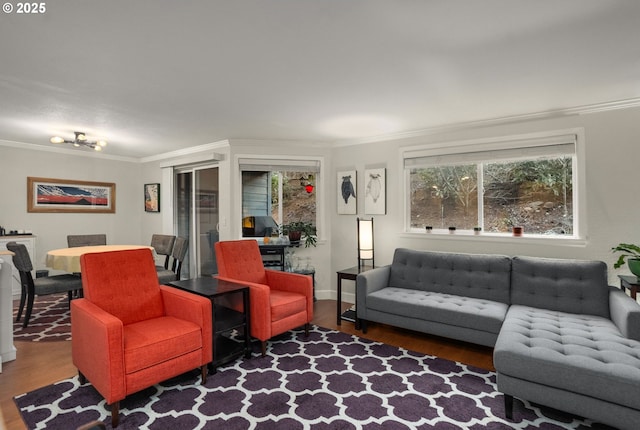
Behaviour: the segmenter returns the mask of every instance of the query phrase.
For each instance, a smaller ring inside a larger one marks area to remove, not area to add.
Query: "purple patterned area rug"
[[[19,341],[54,341],[71,340],[70,314],[68,302],[68,296],[66,292],[65,293],[40,296],[35,297],[32,313],[28,327],[24,328],[22,326],[26,311],[26,304],[20,322],[15,322],[19,306],[19,301],[15,300],[13,304],[13,322],[14,340]]]
[[[339,430],[514,429],[572,429],[607,428],[563,413],[515,401],[513,422],[503,419],[503,396],[497,391],[493,372],[398,348],[315,326],[307,339],[302,331],[292,331],[271,341],[267,356],[241,360],[222,367],[202,387],[196,372],[186,374],[130,396],[121,402],[120,429],[160,429],[291,430]],[[15,401],[29,429],[71,429],[96,419],[105,421],[110,429],[110,415],[103,399],[90,384],[81,385],[75,377],[16,397]]]

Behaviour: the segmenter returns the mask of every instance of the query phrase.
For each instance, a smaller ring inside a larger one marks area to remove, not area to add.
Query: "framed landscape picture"
[[[365,169],[364,175],[365,187],[365,195],[364,200],[365,214],[386,214],[386,168],[378,168],[376,169]]]
[[[149,184],[144,184],[144,202],[145,212],[160,212],[160,183],[153,183]]]
[[[76,213],[115,213],[116,207],[116,194],[115,183],[85,181],[31,177],[27,177],[27,212]]]
[[[341,171],[337,172],[337,214],[357,214],[357,199],[356,195],[357,183],[357,174],[356,170],[352,170],[348,171]]]

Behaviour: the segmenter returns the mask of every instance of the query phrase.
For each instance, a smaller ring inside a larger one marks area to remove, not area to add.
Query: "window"
[[[295,221],[309,222],[317,226],[316,211],[317,202],[316,198],[319,168],[319,162],[302,160],[268,160],[240,158],[240,168],[242,176],[242,201],[243,237],[260,237],[274,232],[279,226]]]
[[[576,196],[576,178],[577,174],[576,149],[577,135],[570,134],[528,138],[524,137],[469,143],[462,143],[411,149],[404,152],[403,158],[408,187],[408,222],[410,231],[423,231],[430,226],[433,230],[454,228],[464,231],[480,227],[483,232],[493,234],[511,234],[513,227],[522,227],[526,235],[577,237]]]

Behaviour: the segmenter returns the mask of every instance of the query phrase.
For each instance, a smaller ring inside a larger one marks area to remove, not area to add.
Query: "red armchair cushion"
[[[307,305],[306,297],[304,295],[290,292],[275,290],[271,290],[270,298],[271,314],[271,322],[283,319],[301,312],[305,312]]]
[[[161,363],[202,348],[202,339],[201,328],[194,323],[176,318],[167,316],[138,322],[124,326],[124,345],[125,373],[129,374]]]
[[[81,256],[82,277],[84,296],[90,301],[109,313],[121,320],[124,325],[162,316],[164,314],[163,303],[159,287],[156,269],[151,250],[146,248],[133,250],[99,253],[89,253]],[[93,284],[94,288],[88,288],[87,284]],[[101,284],[105,288],[95,288]],[[104,265],[107,260],[109,265]]]

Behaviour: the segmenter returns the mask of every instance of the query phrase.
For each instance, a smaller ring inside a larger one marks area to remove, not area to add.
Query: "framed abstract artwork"
[[[115,213],[116,207],[116,194],[115,183],[45,178],[33,177],[27,177],[27,212],[71,213]]]
[[[357,199],[356,195],[357,183],[357,174],[356,170],[351,170],[347,171],[337,171],[337,214],[357,214]]]
[[[365,169],[364,174],[365,189],[364,204],[365,214],[386,214],[386,168],[376,168],[374,169]]]
[[[145,212],[160,212],[160,185],[161,184],[157,183],[144,184],[144,204]]]

